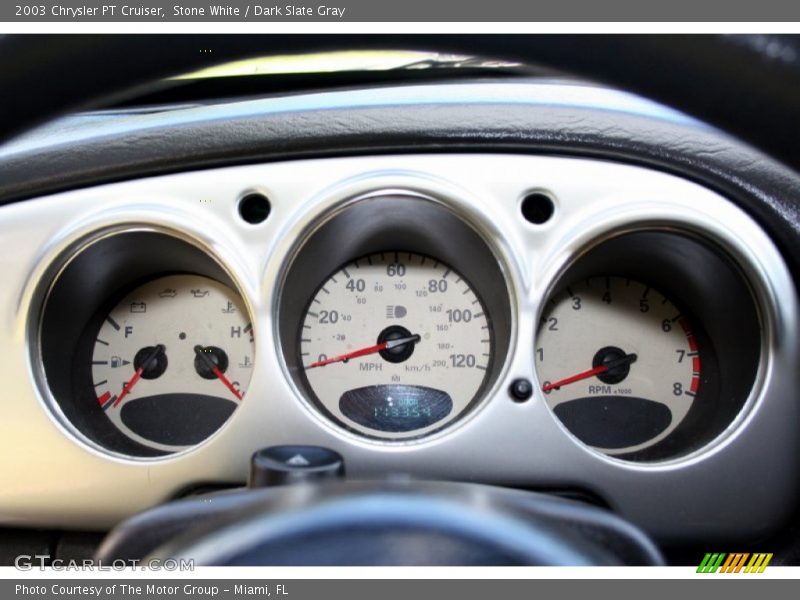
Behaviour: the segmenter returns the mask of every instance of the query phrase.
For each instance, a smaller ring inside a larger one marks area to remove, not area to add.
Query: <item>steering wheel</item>
[[[88,107],[155,80],[213,64],[249,56],[361,48],[393,48],[433,50],[521,61],[584,76],[650,97],[717,126],[800,171],[800,155],[793,126],[800,122],[800,106],[795,95],[800,86],[800,38],[776,36],[671,36],[383,35],[211,36],[207,35],[145,36],[36,36],[0,36],[0,140],[5,140],[62,113]],[[158,508],[133,519],[114,532],[100,553],[108,557],[119,556],[122,540],[158,531],[142,553],[198,553],[211,563],[242,564],[336,564],[335,557],[344,547],[364,564],[403,561],[396,548],[437,549],[424,555],[430,563],[473,564],[594,564],[623,560],[655,564],[661,561],[653,546],[637,530],[597,509],[516,492],[460,484],[456,487],[406,483],[398,485],[337,484],[299,493],[290,488],[241,492],[214,497],[213,516],[202,527],[188,532],[186,525],[209,507],[190,500]],[[587,532],[628,548],[628,552],[607,554]],[[480,508],[488,505],[497,509],[488,513]]]

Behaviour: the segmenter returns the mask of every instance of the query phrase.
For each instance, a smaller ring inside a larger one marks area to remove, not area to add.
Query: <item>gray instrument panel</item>
[[[584,489],[602,496],[616,511],[663,541],[761,533],[779,521],[795,505],[800,436],[795,392],[798,382],[798,303],[793,283],[778,250],[752,219],[718,194],[681,178],[641,168],[585,159],[474,154],[337,158],[218,169],[131,181],[45,197],[1,209],[0,255],[7,257],[0,297],[0,334],[6,358],[0,369],[6,388],[0,411],[3,480],[16,482],[0,495],[0,512],[7,523],[43,526],[102,528],[165,500],[192,484],[243,482],[251,452],[268,445],[288,443],[317,444],[333,448],[344,455],[350,477],[381,478],[394,472],[421,478],[474,481],[550,489]],[[313,407],[296,379],[279,333],[281,291],[291,262],[326,221],[366,200],[385,195],[413,198],[454,215],[480,237],[497,260],[509,294],[508,332],[491,385],[463,419],[425,437],[396,443],[370,439],[338,426]],[[730,257],[748,284],[759,313],[761,347],[752,391],[724,430],[698,449],[666,460],[633,463],[599,453],[578,442],[556,418],[538,390],[528,402],[514,402],[506,391],[513,380],[525,377],[541,388],[535,370],[534,336],[547,299],[571,264],[608,239],[642,230],[679,233],[709,242]],[[86,437],[63,415],[43,373],[39,345],[41,313],[51,282],[65,262],[90,239],[129,230],[157,231],[186,241],[213,260],[239,292],[254,321],[256,362],[246,400],[214,435],[192,449],[167,456],[143,458],[111,452]],[[534,225],[521,218],[520,201],[535,189],[547,192],[555,200],[555,214],[545,225]],[[273,207],[268,220],[256,226],[243,222],[237,213],[237,200],[252,189],[266,193]]]

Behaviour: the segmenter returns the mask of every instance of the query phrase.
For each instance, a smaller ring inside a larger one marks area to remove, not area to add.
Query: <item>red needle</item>
[[[324,366],[333,363],[346,361],[350,359],[359,357],[379,352],[383,350],[392,348],[409,343],[418,343],[421,339],[420,335],[414,335],[412,336],[398,339],[390,340],[371,346],[363,348],[340,355],[317,361],[304,368],[309,369]]]
[[[211,370],[218,379],[237,397],[240,401],[243,400],[243,396],[241,393],[222,372],[218,367],[214,366]]]
[[[552,383],[547,383],[542,386],[542,391],[546,393],[563,386],[596,376],[626,363],[631,363],[637,360],[637,354],[630,354],[591,369]]]
[[[552,383],[547,383],[542,386],[542,390],[546,393],[550,391],[575,382],[590,378],[597,375],[605,372],[609,370],[608,365],[602,365],[597,367],[569,377]]]
[[[165,345],[159,344],[153,348],[152,352],[141,363],[142,366],[137,369],[131,378],[123,387],[122,391],[113,404],[112,407],[116,407],[121,403],[125,396],[129,393],[139,380],[144,372],[144,368],[150,364],[153,360],[157,358],[159,354],[165,350]]]
[[[193,348],[196,353],[211,371],[234,395],[239,401],[243,400],[243,395],[232,383],[217,366],[215,362],[207,354],[202,345],[197,345]]]
[[[144,370],[142,366],[136,370],[134,374],[131,378],[123,387],[122,391],[113,404],[112,407],[117,407],[121,403],[123,399],[131,390],[134,386],[139,380]]]

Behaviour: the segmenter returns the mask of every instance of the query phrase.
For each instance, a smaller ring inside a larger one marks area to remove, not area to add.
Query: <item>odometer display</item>
[[[360,258],[340,268],[323,283],[309,304],[300,331],[300,357],[309,388],[321,408],[340,423],[351,429],[371,436],[395,439],[418,436],[439,428],[462,414],[480,394],[490,371],[493,349],[491,324],[482,302],[470,284],[455,270],[433,258],[414,253],[387,251]]]
[[[385,432],[400,432],[413,431],[433,425],[448,416],[452,411],[453,403],[449,395],[443,391],[420,386],[398,385],[374,385],[347,391],[340,397],[339,406],[342,413],[349,419],[365,427]]]

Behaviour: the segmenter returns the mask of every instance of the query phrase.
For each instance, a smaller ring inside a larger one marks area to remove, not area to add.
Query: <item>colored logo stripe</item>
[[[750,553],[706,553],[696,572],[701,573],[714,573],[718,571],[721,573],[763,573],[773,556],[773,553],[756,553],[751,555]]]
[[[715,573],[725,558],[726,557],[726,553],[706,553],[704,558],[697,570],[698,573]]]
[[[720,572],[723,573],[738,573],[742,568],[750,553],[732,553],[734,554],[729,554],[725,562],[722,566]]]
[[[744,571],[746,573],[763,573],[773,556],[773,553],[757,553],[752,555],[751,559]]]

